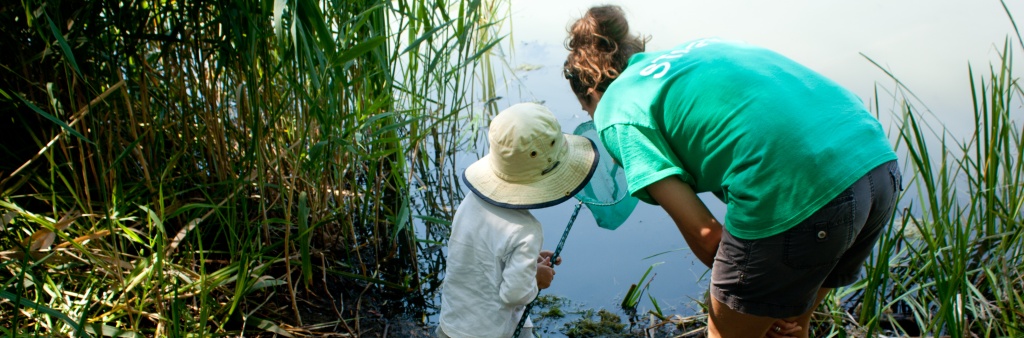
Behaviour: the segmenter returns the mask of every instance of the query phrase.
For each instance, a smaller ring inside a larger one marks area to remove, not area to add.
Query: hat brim
[[[527,183],[516,183],[505,181],[494,174],[490,164],[489,154],[472,164],[464,171],[463,179],[473,193],[491,204],[510,209],[529,209],[542,208],[557,205],[569,199],[578,193],[592,177],[597,167],[599,156],[594,142],[588,138],[569,134],[563,134],[568,148],[567,153],[557,168],[539,180]]]

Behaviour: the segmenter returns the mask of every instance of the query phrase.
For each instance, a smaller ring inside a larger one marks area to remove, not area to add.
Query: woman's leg
[[[763,317],[746,314],[735,311],[719,301],[714,297],[709,297],[711,305],[709,310],[708,325],[708,337],[712,338],[727,337],[764,337],[771,325],[776,319],[767,317]]]
[[[777,320],[772,318],[749,315],[734,311],[712,297],[711,302],[711,310],[709,314],[709,337],[764,337],[772,328],[772,324]],[[800,327],[801,331],[790,335],[800,338],[807,338],[809,334],[809,323],[814,311],[832,289],[828,288],[820,288],[813,307],[799,316],[785,319],[787,321],[794,322]]]
[[[813,306],[809,310],[797,317],[785,319],[788,321],[796,322],[798,326],[802,328],[801,332],[796,333],[795,336],[801,338],[807,338],[809,335],[810,320],[814,312],[829,292],[833,290],[832,288],[819,288],[816,299]]]

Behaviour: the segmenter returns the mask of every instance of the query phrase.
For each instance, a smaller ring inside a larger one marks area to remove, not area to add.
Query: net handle
[[[560,240],[553,253],[550,259],[550,263],[553,268],[555,262],[558,258],[573,224],[578,215],[581,208],[584,203],[582,199],[575,207],[571,217],[562,235]],[[538,293],[532,301],[526,305],[521,318],[513,335],[513,338],[518,338],[533,306],[539,297],[539,289]]]

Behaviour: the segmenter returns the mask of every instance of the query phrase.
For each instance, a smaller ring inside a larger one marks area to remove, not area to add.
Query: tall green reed
[[[903,197],[905,207],[899,211],[893,227],[881,237],[877,251],[868,261],[866,279],[838,295],[852,297],[858,306],[854,311],[857,325],[869,336],[878,333],[887,326],[897,333],[912,334],[995,337],[1014,336],[1024,333],[1024,306],[1020,294],[1024,293],[1024,236],[1021,229],[1021,207],[1024,202],[1024,170],[1019,109],[1022,92],[1013,68],[1011,39],[1007,39],[1001,50],[999,62],[990,66],[987,74],[978,74],[972,66],[968,71],[974,105],[972,134],[959,141],[943,124],[934,127],[927,111],[915,103],[913,94],[897,80],[901,101],[899,113],[902,121],[899,131],[900,148],[907,154],[905,184],[910,187]]]
[[[14,323],[8,333],[43,333],[55,335],[125,331],[161,335],[224,333],[249,328],[287,334],[279,323],[301,326],[327,320],[346,333],[361,332],[360,317],[380,304],[363,303],[365,296],[388,299],[437,287],[428,282],[443,264],[420,270],[420,250],[437,243],[456,196],[433,195],[436,187],[451,185],[459,133],[489,101],[472,90],[490,71],[488,52],[500,40],[491,33],[500,20],[494,3],[474,1],[296,1],[146,2],[33,1],[0,6],[0,17],[12,23],[0,36],[14,50],[4,55],[0,91],[16,137],[0,149],[0,213],[5,217],[0,230],[4,293],[0,294],[0,320]],[[422,220],[432,228],[420,239],[411,223]],[[335,311],[331,318],[311,317],[316,306]],[[57,220],[76,211],[82,214],[66,224]]]

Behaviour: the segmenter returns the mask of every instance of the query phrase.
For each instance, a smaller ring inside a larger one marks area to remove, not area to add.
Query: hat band
[[[560,163],[560,161],[556,161],[551,167],[544,169],[541,173],[541,175],[544,175],[554,170]]]

